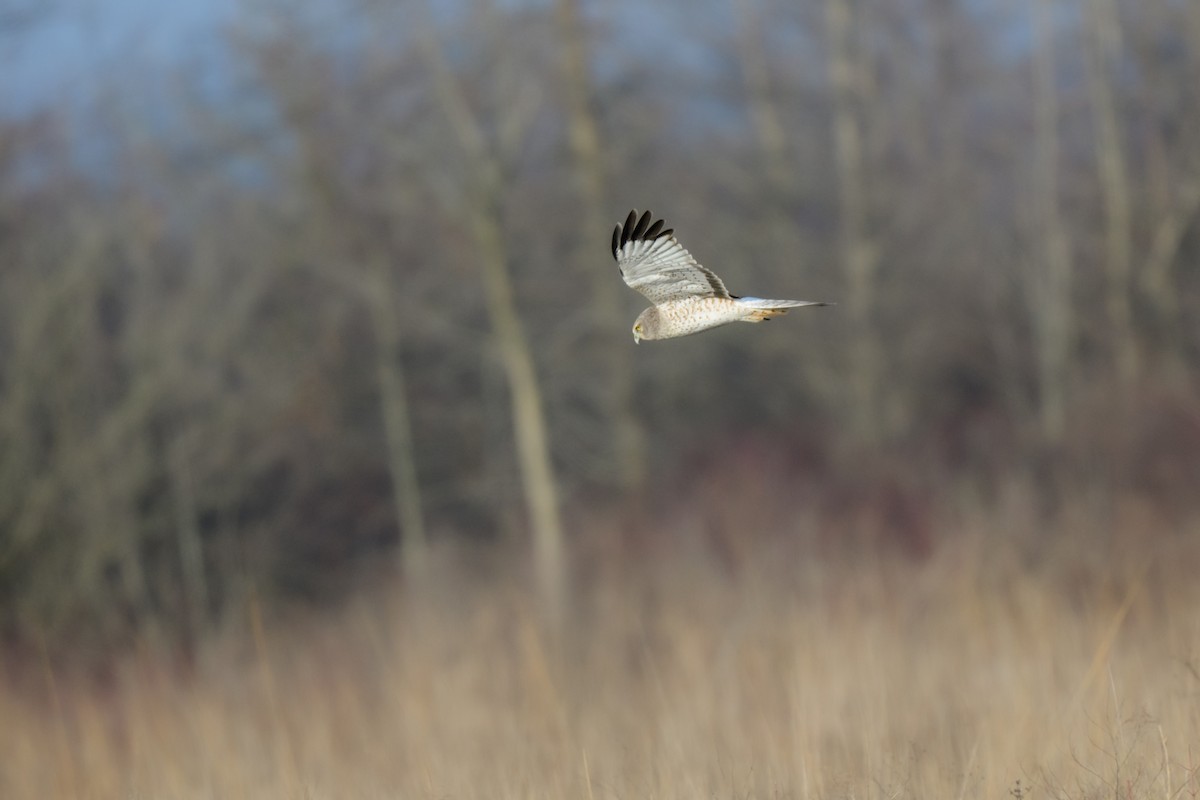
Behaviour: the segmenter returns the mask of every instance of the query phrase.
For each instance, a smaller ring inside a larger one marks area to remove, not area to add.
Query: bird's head
[[[643,340],[656,338],[654,334],[657,330],[658,312],[656,308],[652,307],[644,310],[635,321],[632,331],[634,338],[636,344]]]

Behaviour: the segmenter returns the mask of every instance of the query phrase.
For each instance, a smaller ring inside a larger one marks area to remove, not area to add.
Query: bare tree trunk
[[[848,284],[847,308],[852,328],[850,376],[851,393],[850,402],[854,430],[859,440],[870,443],[879,436],[878,401],[880,364],[873,320],[878,256],[876,248],[868,233],[863,138],[859,117],[862,85],[861,65],[857,63],[851,40],[854,24],[850,0],[825,0],[830,76],[833,94],[833,135],[839,187],[841,257]]]
[[[1184,6],[1188,9],[1186,23],[1188,30],[1188,47],[1190,71],[1190,78],[1194,81],[1200,80],[1200,4],[1189,3]]]
[[[1179,298],[1173,271],[1183,239],[1189,227],[1200,213],[1200,175],[1184,175],[1179,178],[1180,185],[1171,202],[1159,217],[1152,231],[1152,238],[1140,279],[1141,288],[1154,310],[1159,328],[1171,339],[1170,349],[1177,351],[1170,355],[1177,357],[1179,344],[1177,340],[1180,317]]]
[[[760,17],[755,8],[755,0],[733,0],[733,11],[737,24],[737,49],[750,115],[762,160],[763,174],[771,191],[771,211],[774,216],[781,217],[781,207],[791,192],[793,184],[787,156],[787,139],[784,127],[771,96],[769,66],[762,43],[756,38],[760,31]]]
[[[969,30],[969,23],[964,23],[962,11],[957,7],[957,0],[928,0],[924,12],[929,16],[937,64],[936,88],[946,106],[937,120],[942,133],[943,146],[938,155],[942,174],[948,179],[948,189],[966,170],[965,119],[958,88],[968,77],[964,76],[966,45],[961,41],[965,30]]]
[[[291,116],[298,117],[294,126],[303,148],[307,181],[313,200],[321,210],[308,230],[315,246],[347,259],[355,252],[366,252],[365,263],[360,264],[359,274],[348,278],[339,270],[324,271],[321,276],[336,282],[354,296],[355,301],[366,303],[375,343],[379,411],[384,430],[387,466],[391,484],[392,501],[400,542],[399,553],[401,570],[411,577],[420,576],[427,562],[428,545],[404,372],[401,360],[403,333],[391,276],[392,266],[370,245],[357,248],[353,235],[340,229],[336,222],[340,215],[340,195],[333,178],[323,167],[317,146],[309,140],[302,112],[295,110]]]
[[[381,411],[385,433],[389,474],[391,479],[393,500],[401,537],[400,551],[403,570],[410,575],[421,575],[427,561],[428,548],[405,378],[401,360],[402,335],[399,317],[394,304],[395,294],[390,290],[389,265],[381,262],[368,265],[373,278],[379,284],[368,300],[376,343],[377,371]]]
[[[758,151],[760,185],[766,189],[756,197],[756,213],[751,215],[761,230],[760,241],[769,242],[774,251],[765,263],[799,253],[803,248],[789,212],[797,195],[797,169],[788,151],[788,135],[772,90],[771,70],[764,46],[762,17],[758,0],[732,0],[731,5],[737,28],[734,40],[743,83],[746,106]],[[836,397],[842,382],[825,379],[817,368],[809,371],[811,381],[827,387],[822,391]],[[805,358],[806,363],[817,363],[817,357]]]
[[[1058,153],[1057,130],[1058,102],[1054,63],[1054,36],[1048,0],[1034,0],[1032,9],[1036,41],[1033,64],[1034,119],[1033,166],[1033,205],[1041,252],[1029,289],[1036,338],[1041,430],[1047,442],[1058,443],[1064,434],[1068,363],[1072,338],[1071,283],[1069,243],[1060,218],[1058,202]]]
[[[206,574],[203,544],[198,517],[193,474],[190,462],[193,456],[190,436],[182,435],[175,443],[168,455],[170,476],[176,522],[176,535],[181,571],[181,582],[186,604],[187,637],[190,643],[196,643],[205,630],[210,598]]]
[[[598,132],[591,105],[590,81],[588,76],[586,39],[579,15],[578,0],[557,0],[557,15],[567,108],[568,136],[576,185],[582,203],[584,236],[577,241],[577,257],[583,264],[592,259],[598,237],[607,230],[609,223],[605,213],[606,195]],[[613,426],[618,481],[626,490],[642,485],[646,472],[643,430],[633,408],[634,376],[625,322],[622,318],[618,294],[620,287],[613,270],[588,270],[593,279],[591,294],[596,323],[605,327],[602,336],[602,357],[607,386],[607,412]]]
[[[467,212],[481,267],[493,331],[512,397],[513,425],[522,482],[532,530],[539,587],[548,612],[555,616],[562,610],[565,597],[566,567],[556,479],[553,467],[539,384],[531,351],[520,320],[513,294],[500,210],[504,186],[498,157],[490,151],[480,126],[466,102],[433,35],[433,26],[426,16],[427,32],[422,38],[440,102],[467,158],[470,187]]]
[[[472,229],[481,261],[494,335],[508,378],[512,402],[513,423],[525,497],[533,533],[537,575],[543,596],[552,611],[560,610],[564,597],[565,566],[562,529],[557,498],[557,484],[552,465],[540,391],[533,360],[515,305],[497,204],[498,187],[493,185],[494,190],[479,199],[472,213]]]
[[[1160,366],[1172,377],[1187,376],[1184,336],[1181,326],[1179,282],[1177,274],[1179,249],[1200,208],[1200,163],[1188,147],[1197,137],[1200,118],[1193,108],[1175,109],[1171,125],[1165,124],[1162,88],[1172,83],[1172,73],[1165,69],[1158,33],[1163,25],[1175,22],[1188,41],[1184,71],[1187,86],[1196,86],[1200,80],[1200,4],[1186,2],[1179,13],[1168,0],[1159,0],[1138,17],[1143,26],[1129,31],[1130,50],[1135,54],[1141,83],[1148,88],[1135,96],[1144,144],[1145,164],[1137,174],[1144,179],[1138,205],[1150,225],[1148,246],[1138,251],[1143,258],[1135,263],[1138,295],[1146,301],[1148,333],[1153,339]],[[1169,141],[1183,144],[1183,162],[1172,163],[1173,148]]]
[[[1113,0],[1090,0],[1085,4],[1086,56],[1092,115],[1097,137],[1096,154],[1106,220],[1105,237],[1105,261],[1107,269],[1106,305],[1113,344],[1116,372],[1122,384],[1128,385],[1136,378],[1139,368],[1137,343],[1134,335],[1131,306],[1131,217],[1129,184],[1111,82],[1111,66],[1118,50],[1119,30]]]
[[[84,588],[81,594],[102,603],[111,591],[124,619],[109,618],[121,625],[140,625],[149,602],[149,582],[138,532],[138,522],[134,510],[139,482],[147,470],[147,454],[139,437],[152,392],[129,391],[119,404],[112,405],[94,400],[80,403],[81,398],[102,395],[94,372],[77,367],[48,383],[42,402],[54,420],[55,442],[48,455],[57,485],[58,502],[66,501],[76,515],[82,535],[77,551],[79,565],[72,576]],[[113,241],[104,234],[87,229],[73,231],[81,244],[67,259],[54,290],[62,324],[53,324],[54,339],[44,340],[40,349],[48,357],[61,357],[67,353],[95,358],[96,320],[85,310],[96,308],[110,264],[103,249]]]

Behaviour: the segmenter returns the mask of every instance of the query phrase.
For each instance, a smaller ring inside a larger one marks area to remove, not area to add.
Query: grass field
[[[576,604],[565,616],[562,635],[551,634],[527,591],[517,560],[442,552],[425,591],[363,594],[334,611],[281,618],[248,605],[244,624],[216,636],[187,669],[148,646],[120,662],[103,680],[76,677],[68,665],[9,677],[0,698],[0,794],[6,798],[1162,798],[1196,798],[1200,787],[1200,530],[1181,527],[1173,535],[1142,539],[1132,518],[1128,532],[1099,546],[1096,535],[1003,534],[1012,519],[962,521],[925,559],[856,555],[854,548],[817,557],[803,535],[766,540],[733,560],[715,557],[700,537],[669,537],[633,558],[606,556],[601,546],[580,561]]]

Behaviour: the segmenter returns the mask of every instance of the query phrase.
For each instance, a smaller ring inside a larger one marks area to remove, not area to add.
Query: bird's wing
[[[659,220],[651,224],[652,214],[648,210],[639,218],[634,209],[628,216],[623,226],[618,224],[613,233],[612,250],[625,282],[657,305],[667,301],[687,297],[732,297],[720,278],[713,272],[699,264],[680,244],[673,234],[673,229],[663,230],[664,222]]]

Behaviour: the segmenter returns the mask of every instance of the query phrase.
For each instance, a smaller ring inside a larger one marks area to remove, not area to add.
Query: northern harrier
[[[731,295],[717,275],[697,262],[678,242],[671,229],[663,230],[664,220],[652,222],[652,212],[646,211],[640,218],[633,209],[623,225],[618,225],[613,232],[612,251],[627,285],[644,295],[653,305],[639,315],[633,327],[635,341],[680,337],[737,321],[760,322],[785,314],[793,307],[830,305],[824,302],[766,299]]]

